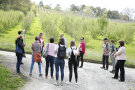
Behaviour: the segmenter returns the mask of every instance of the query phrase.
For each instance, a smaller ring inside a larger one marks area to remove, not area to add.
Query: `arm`
[[[122,52],[123,54],[123,48],[120,48],[118,52],[116,52],[115,56],[119,56]]]

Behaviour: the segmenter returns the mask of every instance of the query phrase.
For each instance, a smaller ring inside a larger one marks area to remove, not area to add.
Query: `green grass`
[[[3,67],[0,65],[0,90],[16,90],[24,85],[25,82],[20,76],[12,74],[8,69]]]

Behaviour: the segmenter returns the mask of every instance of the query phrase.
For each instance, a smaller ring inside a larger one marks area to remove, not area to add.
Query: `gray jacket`
[[[32,49],[34,53],[35,52],[40,53],[41,51],[41,43],[40,45],[39,41],[35,41],[32,45]]]

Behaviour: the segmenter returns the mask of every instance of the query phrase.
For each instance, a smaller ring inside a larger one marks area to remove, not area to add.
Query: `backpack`
[[[71,53],[70,59],[75,61],[76,59],[77,61],[77,55],[74,55],[74,52],[72,48],[71,47],[72,52]],[[74,49],[77,50],[77,49],[78,48]]]
[[[33,55],[34,61],[38,63],[38,62],[42,62],[41,57],[41,53],[33,52]]]
[[[64,45],[63,47],[59,45],[57,57],[60,59],[65,59],[66,55],[66,47]]]
[[[19,46],[17,42],[16,47],[16,48],[15,52],[21,54],[24,52],[22,50]]]

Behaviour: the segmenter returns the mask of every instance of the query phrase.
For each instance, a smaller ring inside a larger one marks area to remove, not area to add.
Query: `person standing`
[[[66,38],[64,38],[64,34],[61,34],[60,36],[60,40],[62,37],[64,40],[65,46],[66,48],[67,46],[67,42]]]
[[[79,51],[79,56],[77,57],[78,59],[77,58],[78,62],[78,67],[79,65],[79,60],[81,57],[81,66],[78,68],[82,68],[83,66],[83,57],[85,53],[86,49],[86,43],[84,41],[84,37],[83,37],[80,39],[81,41],[79,45],[79,49],[78,47]]]
[[[74,66],[74,70],[76,83],[77,85],[78,77],[77,67],[78,69],[77,62],[77,56],[75,52],[76,50],[77,52],[77,47],[75,45],[75,41],[71,41],[70,46],[67,51],[68,59],[70,60],[68,60],[69,74],[69,82],[66,83],[70,84],[71,83],[72,77],[73,68]]]
[[[103,65],[103,67],[101,67],[101,69],[108,70],[109,66],[109,58],[110,46],[108,42],[108,39],[106,37],[104,40],[104,43],[102,47],[103,51],[102,61]]]
[[[114,73],[115,73],[115,59],[114,55],[116,52],[116,46],[114,45],[114,41],[112,40],[110,40],[110,56],[112,63],[112,67],[113,67],[112,71],[109,72]]]
[[[44,33],[40,33],[38,39],[39,37],[39,42],[41,45],[41,55],[42,57],[44,45],[43,34]]]
[[[41,58],[41,45],[38,40],[39,40],[38,37],[35,37],[35,41],[32,45],[32,52],[33,50],[32,55],[32,60],[30,70],[30,74],[28,75],[32,76],[32,72],[35,61],[38,63],[39,73],[39,77],[43,76],[42,75],[41,70],[41,61],[42,63]],[[39,61],[38,61],[34,60],[37,59],[37,57]],[[41,60],[39,60],[39,59],[40,59]]]
[[[61,75],[61,85],[63,85],[64,73],[65,60],[64,60],[66,56],[66,50],[65,43],[63,38],[62,37],[59,41],[58,45],[55,46],[54,53],[56,54],[55,58],[56,56],[55,60],[55,64],[56,74],[56,84],[58,87],[59,83],[58,84],[59,77],[59,69],[60,67]]]
[[[115,68],[115,74],[113,78],[114,79],[118,79],[118,74],[120,68],[120,80],[118,81],[123,82],[125,81],[125,71],[124,67],[126,60],[126,49],[124,45],[124,41],[119,41],[120,48],[119,48],[118,52],[115,53],[117,54],[113,55],[116,57],[117,61]]]
[[[16,69],[18,74],[21,74],[20,70],[20,66],[22,61],[23,55],[24,57],[25,52],[24,48],[25,46],[23,42],[22,31],[18,31],[18,36],[15,42],[16,50],[15,50],[17,58],[17,60]]]
[[[45,47],[45,53],[47,49],[48,56],[47,54],[47,57],[45,58],[46,60],[46,64],[45,73],[45,77],[48,78],[48,70],[50,65],[51,71],[51,78],[53,79],[54,78],[53,74],[54,68],[54,60],[55,58],[54,49],[56,45],[54,43],[54,38],[50,38],[50,43],[47,43]]]

